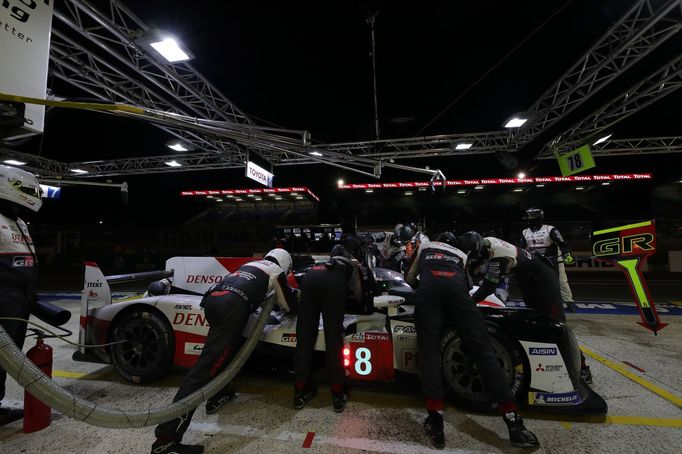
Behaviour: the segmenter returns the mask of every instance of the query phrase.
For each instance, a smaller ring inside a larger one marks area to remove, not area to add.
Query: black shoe
[[[150,454],[202,454],[205,448],[201,445],[186,445],[173,441],[156,440],[152,446]]]
[[[439,415],[436,417],[430,415],[424,420],[423,427],[426,434],[429,438],[434,448],[439,449],[444,449],[445,445],[444,431],[443,426],[443,419],[441,415]]]
[[[348,400],[348,396],[346,392],[341,392],[341,393],[333,395],[333,411],[337,413],[340,413],[344,411],[346,404]]]
[[[227,391],[222,391],[208,400],[206,403],[206,414],[211,415],[217,412],[221,408],[228,403],[232,401],[236,397],[236,393],[232,389]]]
[[[534,433],[533,433],[524,426],[522,418],[515,412],[504,414],[503,418],[508,427],[509,433],[509,438],[512,446],[519,447],[535,447],[539,446],[539,442]]]
[[[580,373],[580,377],[586,384],[590,385],[593,384],[593,380],[591,371],[589,366],[585,366],[583,369],[582,367]]]
[[[0,408],[0,426],[19,420],[20,420],[24,417],[24,413],[23,409],[7,408]]]
[[[313,388],[303,388],[305,389],[295,391],[294,400],[294,408],[299,410],[305,407],[316,395],[316,390]]]

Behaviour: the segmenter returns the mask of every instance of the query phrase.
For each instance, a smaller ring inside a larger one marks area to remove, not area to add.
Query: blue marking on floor
[[[575,301],[573,305],[577,314],[596,314],[619,315],[639,315],[639,311],[635,303],[623,302],[593,301]],[[674,316],[682,316],[682,307],[667,303],[654,303],[659,315]],[[519,300],[510,301],[505,304],[509,307],[525,307],[524,303]],[[567,308],[566,304],[563,305],[567,313],[570,313]]]

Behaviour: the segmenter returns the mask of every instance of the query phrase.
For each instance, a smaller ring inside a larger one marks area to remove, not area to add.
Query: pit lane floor
[[[606,421],[598,422],[585,418],[525,413],[526,425],[537,433],[542,443],[537,453],[680,453],[682,444],[682,350],[682,317],[661,315],[662,321],[671,324],[655,336],[635,323],[640,318],[628,315],[568,314],[568,320],[582,345],[600,360],[587,357],[594,376],[594,388],[610,404]],[[237,399],[215,415],[207,416],[202,408],[197,410],[184,442],[205,444],[207,453],[371,452],[390,453],[438,452],[426,446],[427,441],[421,430],[421,422],[425,416],[416,384],[363,385],[354,387],[345,413],[332,413],[330,395],[324,388],[310,405],[301,411],[292,409],[292,381],[250,374],[236,379]],[[0,453],[147,453],[153,440],[153,428],[121,430],[95,428],[54,412],[51,426],[37,433],[23,434],[21,421],[0,428]],[[54,349],[54,377],[59,384],[79,395],[108,406],[136,409],[169,403],[183,377],[180,371],[153,386],[132,386],[122,381],[110,366],[73,362],[71,358],[74,347],[49,339]],[[447,445],[445,453],[529,452],[509,446],[505,426],[498,416],[471,414],[449,406],[445,413]],[[6,403],[20,407],[24,392],[9,378]],[[79,309],[77,300],[61,300],[58,304],[71,310],[74,315],[68,327],[76,333]],[[32,339],[27,339],[26,350],[36,342]]]

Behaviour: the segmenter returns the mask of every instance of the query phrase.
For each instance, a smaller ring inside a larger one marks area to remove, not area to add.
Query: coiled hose
[[[227,367],[210,382],[200,389],[183,399],[166,406],[141,410],[125,410],[105,406],[79,397],[58,385],[32,363],[21,350],[19,350],[4,329],[0,325],[0,365],[24,388],[41,401],[65,415],[94,426],[106,428],[138,428],[162,423],[178,417],[194,409],[221,390],[234,378],[253,351],[259,341],[266,321],[269,317],[276,298],[273,293],[264,301],[258,318],[251,334]]]

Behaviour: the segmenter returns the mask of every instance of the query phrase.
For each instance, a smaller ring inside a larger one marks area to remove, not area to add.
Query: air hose
[[[248,338],[227,367],[210,382],[200,389],[185,398],[166,406],[141,410],[127,410],[109,407],[84,399],[59,386],[33,364],[15,344],[0,325],[0,366],[24,388],[41,401],[65,415],[94,426],[106,428],[137,428],[159,424],[171,420],[187,413],[221,390],[234,378],[253,351],[258,342],[275,302],[276,297],[272,293],[264,302],[253,330]]]

